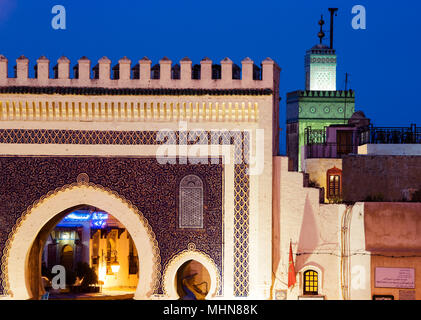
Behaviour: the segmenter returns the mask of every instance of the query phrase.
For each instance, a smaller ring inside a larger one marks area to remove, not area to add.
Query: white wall
[[[277,290],[287,290],[287,299],[294,300],[302,295],[302,274],[304,270],[313,269],[319,272],[320,281],[319,294],[328,299],[341,299],[340,290],[340,261],[341,217],[347,206],[341,205],[319,205],[319,190],[314,188],[303,188],[303,173],[288,172],[288,159],[284,157],[274,157],[275,169],[280,176],[278,189],[274,188],[274,203],[279,203],[279,207],[274,209],[273,216],[275,237],[274,244],[274,282],[271,295],[275,298]],[[287,289],[288,280],[289,246],[292,240],[292,248],[297,276],[297,283],[293,289]]]
[[[358,147],[358,154],[365,155],[421,155],[421,144],[366,144]]]

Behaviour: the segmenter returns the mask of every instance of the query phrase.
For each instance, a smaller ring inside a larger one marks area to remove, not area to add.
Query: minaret
[[[354,112],[355,106],[355,93],[351,90],[337,90],[336,85],[336,71],[337,59],[335,51],[333,47],[333,17],[337,9],[333,8],[328,8],[331,12],[330,39],[330,46],[324,45],[323,41],[325,37],[325,33],[323,29],[325,22],[322,17],[318,23],[320,28],[318,33],[319,43],[306,52],[305,59],[305,71],[306,75],[305,84],[305,90],[298,90],[287,94],[286,105],[286,116],[287,124],[286,128],[287,142],[287,153],[289,160],[289,169],[293,171],[300,171],[305,170],[305,164],[307,157],[306,150],[308,144],[321,143],[326,143],[326,127],[333,125],[342,125],[347,122]]]
[[[326,35],[323,31],[323,26],[325,23],[322,16],[319,22],[320,28],[318,35],[321,42],[306,52],[305,60],[306,82],[306,90],[317,91],[336,91],[336,72],[337,58],[334,49],[323,44],[323,39]]]

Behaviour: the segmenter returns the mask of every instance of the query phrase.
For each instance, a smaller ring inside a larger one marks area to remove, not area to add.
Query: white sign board
[[[375,288],[398,288],[411,289],[415,288],[415,270],[412,268],[392,268],[377,267],[375,270]]]

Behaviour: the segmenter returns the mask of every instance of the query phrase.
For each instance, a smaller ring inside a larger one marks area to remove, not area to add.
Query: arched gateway
[[[8,78],[8,59],[0,55],[0,261],[0,299],[25,299],[40,296],[41,249],[49,230],[68,213],[88,207],[94,207],[108,213],[125,227],[132,238],[139,255],[139,282],[135,299],[178,299],[174,281],[180,266],[192,259],[202,265],[198,270],[206,270],[209,275],[206,299],[266,299],[270,297],[272,277],[272,201],[273,155],[278,154],[279,73],[281,69],[271,58],[264,59],[259,68],[249,57],[241,61],[241,68],[228,58],[216,64],[207,58],[200,61],[201,77],[191,76],[197,69],[188,58],[181,59],[179,77],[172,78],[172,63],[167,57],[159,62],[160,72],[151,77],[151,61],[144,57],[132,69],[129,58],[120,59],[116,68],[118,77],[110,77],[109,59],[99,59],[94,78],[90,76],[91,61],[85,57],[77,61],[76,77],[70,78],[67,71],[70,61],[64,56],[57,61],[56,74],[52,78],[48,73],[49,60],[43,57],[37,61],[37,78],[29,78],[26,70],[30,61],[23,56],[16,60],[16,77]],[[221,70],[219,79],[213,79],[211,69],[214,65]],[[85,257],[83,250],[74,250],[74,257]],[[193,243],[196,249],[180,254]],[[68,186],[83,173],[78,183]]]
[[[34,242],[42,229],[49,225],[54,226],[54,222],[60,218],[60,214],[71,208],[83,205],[88,205],[100,208],[106,211],[116,218],[125,226],[132,237],[139,253],[139,280],[134,299],[146,299],[151,296],[159,282],[160,260],[159,250],[155,236],[147,221],[134,205],[113,191],[91,183],[81,181],[72,185],[68,185],[49,193],[34,203],[18,221],[9,237],[6,248],[6,259],[3,259],[2,268],[4,277],[3,282],[7,286],[9,295],[14,299],[28,299],[33,298],[31,290],[31,271],[29,267],[29,259],[32,259]]]

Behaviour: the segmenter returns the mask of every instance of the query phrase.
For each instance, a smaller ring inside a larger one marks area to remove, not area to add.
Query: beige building
[[[117,219],[130,233],[139,254],[139,278],[135,299],[175,299],[179,297],[174,282],[177,272],[187,261],[198,261],[207,271],[210,277],[206,298],[240,298],[269,299],[272,283],[271,266],[272,188],[272,156],[278,153],[279,67],[269,58],[263,61],[260,69],[248,57],[241,62],[241,71],[228,57],[215,66],[207,57],[194,67],[187,57],[174,66],[167,57],[155,65],[145,57],[134,66],[124,57],[113,68],[108,58],[101,58],[93,68],[88,58],[80,58],[71,74],[70,61],[64,57],[58,60],[53,74],[49,74],[50,62],[44,56],[36,61],[36,78],[28,78],[29,61],[24,56],[16,59],[16,78],[7,78],[8,59],[0,57],[0,161],[6,179],[1,192],[9,197],[16,197],[8,191],[13,187],[20,196],[13,209],[2,207],[1,216],[7,217],[1,232],[1,295],[15,299],[37,298],[40,294],[38,275],[40,271],[39,255],[51,230],[71,208],[87,205],[103,210]]]

